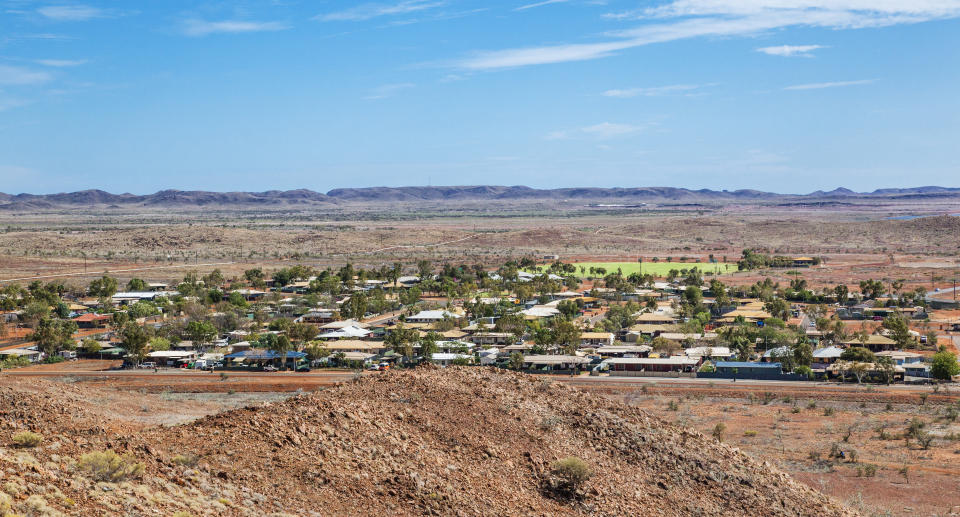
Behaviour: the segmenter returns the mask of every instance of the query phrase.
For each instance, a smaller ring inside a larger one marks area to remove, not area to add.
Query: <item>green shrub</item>
[[[824,407],[823,414],[825,416],[831,416],[834,414],[835,410],[831,407],[826,407],[825,409]]]
[[[877,470],[877,466],[873,464],[861,464],[857,466],[857,477],[875,477]]]
[[[744,431],[744,436],[747,437],[754,437],[758,435],[757,431],[753,430],[746,430],[748,431]]]
[[[142,463],[138,463],[132,455],[120,455],[111,450],[103,452],[97,451],[85,454],[80,457],[78,464],[80,470],[97,481],[117,482],[132,478],[139,477],[143,472],[144,468]]]
[[[15,445],[19,447],[30,448],[38,446],[43,441],[43,437],[41,434],[28,431],[22,431],[13,435],[12,440]]]

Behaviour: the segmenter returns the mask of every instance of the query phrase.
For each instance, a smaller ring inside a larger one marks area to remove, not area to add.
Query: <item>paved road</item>
[[[647,377],[591,376],[583,375],[575,377],[567,376],[548,376],[553,380],[584,386],[628,386],[632,384],[640,386],[645,385],[708,386],[712,385],[727,388],[744,386],[753,388],[772,387],[788,387],[800,390],[829,390],[858,391],[867,389],[867,385],[860,386],[851,383],[845,384],[821,382],[779,381],[739,379],[735,381],[726,379]],[[903,392],[931,391],[931,387],[927,385],[892,384],[888,386],[873,386],[878,390],[905,391]],[[940,392],[948,392],[960,393],[960,386],[943,385]]]
[[[702,387],[713,386],[725,388],[786,388],[805,391],[865,391],[867,387],[848,384],[813,382],[742,380],[679,378],[649,377],[581,376],[552,375],[543,377],[556,381],[589,388],[616,387],[627,389],[647,385],[686,387]],[[214,372],[166,368],[162,368],[156,373],[148,369],[112,370],[103,371],[71,370],[65,368],[61,370],[34,370],[26,369],[6,369],[0,376],[57,378],[64,377],[114,378],[118,380],[144,379],[198,381],[215,380],[221,371]],[[226,370],[230,378],[267,382],[280,379],[289,382],[299,379],[310,383],[319,381],[340,382],[353,378],[354,372],[341,370],[331,371],[321,370],[304,373],[290,372],[249,372]],[[875,386],[876,391],[911,392],[931,392],[931,386],[895,384],[887,386]],[[960,393],[960,386],[941,386],[941,393]],[[377,372],[364,372],[363,375],[377,375]]]
[[[201,370],[194,370],[170,368],[162,368],[155,372],[151,369],[135,369],[98,371],[62,369],[50,370],[33,370],[29,368],[5,369],[0,376],[37,377],[85,377],[108,378],[180,379],[189,380],[199,379],[206,380],[214,380],[223,372],[228,374],[230,378],[259,379],[267,380],[280,378],[285,379],[297,378],[314,380],[319,379],[346,380],[354,376],[353,372],[340,370],[334,371],[306,372],[249,372],[230,370],[217,370],[213,372]]]
[[[925,297],[926,303],[931,303],[936,301],[941,303],[948,302],[953,302],[955,298],[954,291],[957,291],[957,295],[960,295],[960,286],[957,287],[941,289],[938,291],[928,291]]]

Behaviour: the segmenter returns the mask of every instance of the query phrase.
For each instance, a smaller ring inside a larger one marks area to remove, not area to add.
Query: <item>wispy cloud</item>
[[[391,84],[386,84],[373,89],[364,99],[369,100],[374,100],[387,98],[396,95],[398,92],[415,87],[415,84],[411,83],[395,83]]]
[[[770,55],[788,57],[813,57],[812,51],[827,47],[820,45],[783,45],[779,46],[774,46],[757,48],[756,51]]]
[[[686,93],[703,88],[704,85],[684,85],[672,85],[656,87],[638,88],[616,89],[606,90],[601,94],[607,97],[620,98],[630,98],[640,96],[646,96],[650,97],[667,95],[672,94],[681,94]]]
[[[314,18],[323,21],[363,21],[384,16],[407,14],[443,6],[447,2],[434,0],[409,0],[391,4],[375,3],[362,4],[352,8],[340,11],[319,15]]]
[[[40,59],[35,62],[45,66],[61,68],[66,67],[74,67],[82,65],[87,63],[87,60],[75,60],[53,59]]]
[[[197,19],[188,19],[183,22],[182,30],[184,34],[194,37],[220,33],[244,33],[278,31],[288,29],[291,27],[284,23],[275,21],[265,22],[235,20],[209,21]]]
[[[0,112],[19,107],[26,105],[29,102],[19,99],[0,96]]]
[[[107,12],[99,8],[83,5],[55,5],[42,7],[36,10],[39,14],[49,19],[57,21],[85,21],[93,19],[107,17]]]
[[[960,0],[675,0],[660,6],[618,13],[608,13],[605,18],[639,22],[639,26],[608,33],[606,41],[528,47],[476,52],[455,62],[455,67],[472,70],[486,70],[598,59],[610,56],[625,50],[652,44],[692,38],[745,36],[788,27],[812,27],[838,29],[874,28],[960,17]]]
[[[804,84],[789,86],[782,89],[786,90],[809,90],[842,87],[871,84],[875,82],[874,78],[864,80],[842,81]]]
[[[516,11],[520,11],[540,7],[549,5],[553,4],[564,3],[568,2],[570,0],[544,0],[539,2],[523,5],[518,7],[513,10]]]
[[[624,136],[638,132],[644,129],[644,126],[620,123],[603,122],[597,124],[583,127],[571,130],[560,130],[551,132],[546,135],[546,140],[557,140],[570,139],[580,137],[591,137],[603,140]]]
[[[38,71],[25,68],[5,65],[0,65],[0,85],[29,85],[40,84],[49,81],[52,77],[50,73],[43,71]]]

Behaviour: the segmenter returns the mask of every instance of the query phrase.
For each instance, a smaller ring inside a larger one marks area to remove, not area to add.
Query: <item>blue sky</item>
[[[498,184],[536,186],[670,186],[803,192],[842,186],[858,190],[897,186],[960,185],[960,0],[548,0],[544,1],[394,0],[368,4],[338,1],[125,2],[0,0],[0,191],[44,193],[99,188],[114,192],[148,193],[159,189],[254,190],[367,186]]]

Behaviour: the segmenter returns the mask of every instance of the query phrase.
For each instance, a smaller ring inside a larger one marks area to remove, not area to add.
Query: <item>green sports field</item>
[[[679,270],[697,268],[704,272],[718,272],[722,274],[737,272],[737,263],[704,263],[682,262],[586,262],[573,264],[577,267],[576,275],[582,278],[590,276],[590,267],[597,268],[601,267],[606,269],[606,274],[615,272],[620,268],[624,276],[637,272],[663,277],[667,276],[670,270],[674,269]],[[581,274],[580,268],[583,267],[585,272]]]

